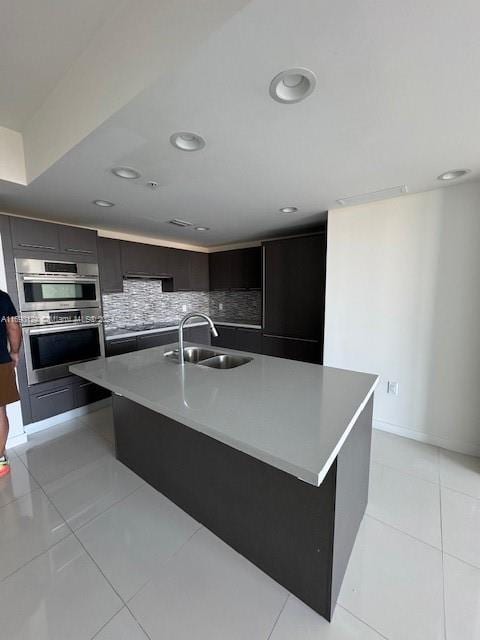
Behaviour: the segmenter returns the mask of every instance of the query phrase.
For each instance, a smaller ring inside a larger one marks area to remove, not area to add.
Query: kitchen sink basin
[[[195,364],[218,355],[218,352],[208,349],[197,347],[184,347],[184,362],[189,363]],[[165,353],[165,356],[178,362],[179,358],[179,351],[178,349]]]
[[[252,358],[241,356],[225,354],[219,354],[209,359],[199,362],[200,366],[204,366],[217,369],[232,369],[250,362],[254,359]]]

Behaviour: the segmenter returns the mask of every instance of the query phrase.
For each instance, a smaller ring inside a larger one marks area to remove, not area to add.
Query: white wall
[[[471,183],[370,204],[331,211],[329,215],[328,234],[325,364],[381,374],[381,383],[376,393],[374,413],[375,426],[458,451],[480,455],[480,185]],[[399,396],[386,394],[386,380],[399,381]]]

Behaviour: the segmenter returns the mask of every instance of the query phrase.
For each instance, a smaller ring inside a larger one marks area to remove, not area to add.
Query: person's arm
[[[10,350],[10,356],[16,368],[18,365],[20,355],[20,351],[22,343],[22,332],[20,324],[16,317],[8,317],[6,321],[6,326],[7,336],[9,344]]]

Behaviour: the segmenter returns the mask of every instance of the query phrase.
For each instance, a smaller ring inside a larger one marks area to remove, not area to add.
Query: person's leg
[[[4,407],[0,407],[0,459],[5,453],[5,448],[7,440],[9,429],[9,424],[7,415],[6,410],[6,406],[2,406]]]

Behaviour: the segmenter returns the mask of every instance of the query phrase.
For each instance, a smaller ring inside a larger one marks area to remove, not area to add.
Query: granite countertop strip
[[[179,325],[179,321],[172,321],[168,323],[159,323],[150,328],[130,327],[114,329],[105,329],[105,338],[107,341],[112,340],[138,336],[148,334],[159,333],[174,330],[178,330]],[[214,323],[219,325],[254,329],[262,330],[261,325],[253,324],[249,322],[235,322],[213,319]],[[199,321],[201,322],[187,323],[186,327],[192,327],[205,325],[207,323]]]
[[[71,372],[158,413],[166,416],[315,486],[321,484],[359,416],[378,384],[379,376],[221,348],[222,353],[239,353],[252,359],[247,364],[228,370],[219,370],[188,363],[183,367],[163,355],[174,348],[176,344],[162,346],[70,366]]]

